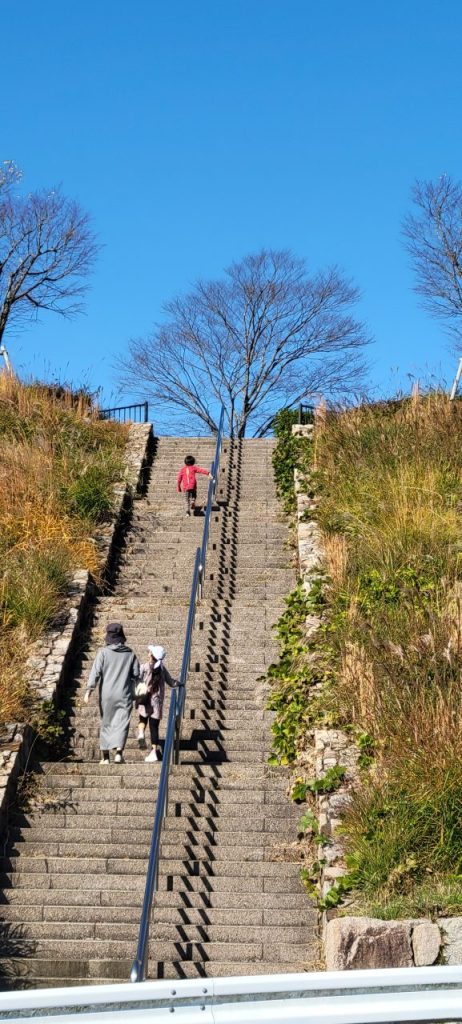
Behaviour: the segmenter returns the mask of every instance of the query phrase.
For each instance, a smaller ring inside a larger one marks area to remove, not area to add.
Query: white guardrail
[[[41,1021],[51,1024],[119,1024],[132,1024],[145,1022],[187,1024],[274,1024],[297,1022],[316,1024],[399,1024],[412,1021],[437,1022],[462,1022],[462,967],[442,967],[416,968],[205,979],[145,982],[135,987],[131,984],[96,986],[0,993],[0,1022],[8,1021],[12,1024],[36,1024]]]

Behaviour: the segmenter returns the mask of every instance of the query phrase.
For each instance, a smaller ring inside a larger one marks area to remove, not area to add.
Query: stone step
[[[288,829],[295,830],[300,816],[300,808],[290,809],[287,815],[285,803],[252,805],[252,811],[243,821],[238,805],[223,806],[207,804],[191,804],[171,801],[169,813],[164,824],[164,835],[168,838],[169,834],[192,830],[200,837],[201,833],[232,838],[237,829],[240,833],[275,832],[283,837]],[[121,820],[121,815],[116,813],[86,814],[84,823],[76,812],[40,814],[17,814],[11,816],[10,836],[12,841],[19,839],[26,841],[48,837],[52,841],[66,841],[68,835],[71,842],[90,837],[89,842],[101,835],[101,841],[109,841],[118,836],[126,843],[150,836],[153,824],[154,808],[153,804],[150,811],[137,815],[133,825],[129,826]],[[63,839],[57,840],[56,833],[62,833]]]
[[[125,791],[123,795],[116,790],[102,792],[80,789],[71,795],[65,791],[61,796],[59,790],[54,801],[49,799],[45,804],[37,804],[31,808],[30,815],[34,813],[49,812],[49,820],[56,819],[56,814],[60,812],[75,817],[81,806],[86,818],[92,814],[107,816],[111,814],[117,818],[121,815],[127,815],[127,797],[130,805],[130,815],[138,821],[144,818],[148,823],[152,821],[155,805],[155,794],[151,794],[147,797],[137,793]],[[283,792],[273,794],[269,791],[255,794],[245,791],[231,791],[227,793],[216,793],[212,791],[184,792],[177,791],[170,794],[170,809],[178,809],[178,814],[183,813],[198,814],[203,811],[203,816],[220,816],[221,818],[238,815],[240,808],[242,814],[252,814],[264,810],[269,812],[273,817],[286,814],[285,799]]]
[[[96,800],[98,792],[102,794],[101,798],[123,796],[123,792],[111,794],[111,790],[130,791],[130,798],[142,800],[155,795],[151,790],[156,788],[160,771],[160,763],[146,764],[143,760],[137,772],[135,765],[125,764],[119,765],[112,763],[106,767],[97,763],[89,764],[88,768],[96,770],[80,774],[78,763],[66,763],[67,772],[50,772],[42,782],[42,788],[33,799],[42,801],[50,790],[62,787],[64,793],[71,791],[80,796]],[[241,767],[233,767],[234,775],[193,775],[173,773],[170,782],[170,799],[187,795],[195,796],[212,794],[212,798],[219,795],[220,800],[244,799],[248,802],[259,798],[265,793],[276,799],[276,794],[285,795],[287,782],[286,777],[272,778],[267,776],[265,765],[259,775],[253,762],[254,782],[248,772],[248,762]],[[199,765],[195,770],[210,769],[212,764]],[[217,771],[224,771],[232,766],[217,766]],[[183,763],[182,769],[190,767]]]
[[[234,924],[197,924],[156,922],[151,931],[151,954],[163,959],[165,943],[174,943],[184,947],[186,958],[193,959],[188,954],[190,947],[202,943],[206,944],[207,953],[215,943],[226,943],[233,946],[262,944],[268,942],[288,945],[300,945],[306,941],[306,925],[258,925],[240,924],[236,913]],[[36,921],[28,919],[27,944],[40,946],[45,941],[54,945],[54,940],[62,940],[65,947],[68,939],[79,943],[79,953],[92,956],[93,950],[89,950],[88,940],[97,940],[102,943],[106,952],[110,955],[109,943],[118,943],[117,950],[118,955],[133,955],[139,931],[139,920],[119,922],[103,921]],[[11,922],[5,922],[0,928],[5,939],[11,930]]]
[[[12,987],[17,989],[20,968],[24,980],[33,979],[35,987],[62,987],[64,982],[68,985],[108,984],[129,980],[132,963],[132,959],[116,961],[99,960],[75,961],[57,961],[28,957],[27,962],[16,968],[18,973]],[[244,964],[240,962],[212,961],[182,961],[177,959],[173,962],[163,962],[149,961],[147,980],[165,979],[230,977],[245,974],[299,973],[309,969],[309,959],[281,963],[260,961],[254,963]],[[0,971],[7,976],[9,961],[0,960]]]
[[[300,899],[304,898],[304,891],[297,873],[290,875],[262,874],[258,875],[247,873],[243,875],[217,874],[194,874],[180,862],[178,872],[171,871],[168,864],[163,863],[159,879],[159,892],[174,891],[178,902],[183,891],[187,894],[194,892],[206,895],[211,892],[218,894],[235,892],[237,887],[241,893],[249,894],[268,893],[291,894],[298,893]],[[136,875],[135,871],[119,873],[119,865],[116,863],[114,872],[96,872],[91,875],[78,873],[74,871],[51,874],[44,871],[12,871],[5,874],[4,888],[14,887],[25,891],[46,890],[66,890],[81,893],[85,892],[102,893],[108,891],[126,890],[128,884],[133,897],[143,895],[146,881],[145,872]],[[279,865],[268,863],[260,866],[266,869],[277,867]],[[48,904],[49,896],[47,891],[45,900]]]
[[[178,820],[186,816],[192,820],[200,818],[205,821],[220,821],[223,827],[237,827],[240,818],[259,814],[263,811],[276,822],[280,818],[279,828],[286,818],[287,814],[282,798],[278,803],[270,798],[265,803],[263,798],[251,801],[240,800],[221,802],[217,800],[204,800],[194,797],[171,798],[171,816],[174,821],[174,810],[178,809]],[[49,808],[46,821],[50,823],[50,827],[58,827],[57,820],[64,817],[64,812],[67,808],[66,827],[72,828],[72,822],[83,813],[90,824],[92,819],[99,818],[103,827],[109,823],[115,828],[119,822],[122,828],[127,815],[127,801],[114,799],[108,800],[85,800],[80,803],[76,800],[72,802],[62,800],[53,813]],[[130,801],[130,820],[135,828],[152,828],[156,802]],[[31,810],[28,821],[32,824],[44,815],[37,811],[35,816]]]
[[[267,730],[271,717],[271,712],[262,711],[254,700],[252,707],[245,707],[246,701],[240,701],[237,708],[228,706],[228,700],[224,701],[217,698],[209,700],[193,701],[188,692],[184,720],[184,724],[192,720],[208,722],[218,718],[224,721],[223,727],[225,731],[241,726],[246,732],[246,727],[255,723],[260,731]],[[88,735],[94,735],[89,731],[95,729],[99,730],[100,720],[93,709],[85,709],[89,713],[83,716],[80,710],[70,718],[70,729],[85,729]],[[133,713],[136,724],[131,724],[131,729],[138,727],[136,708]]]
[[[130,804],[130,813],[152,814],[157,794],[155,780],[153,780],[153,789],[125,787],[108,787],[103,788],[78,786],[73,789],[69,786],[51,788],[35,799],[30,808],[30,813],[48,813],[54,817],[58,812],[76,814],[76,806],[81,805],[89,814],[91,804],[107,814],[117,806],[126,814]],[[264,788],[230,787],[226,789],[218,789],[212,785],[185,787],[172,786],[169,795],[170,806],[197,807],[208,813],[216,808],[223,814],[227,810],[236,812],[238,806],[251,810],[261,806],[287,808],[284,788]],[[159,767],[154,764],[153,769]]]
[[[169,940],[151,941],[150,948],[150,957],[154,960],[171,962],[180,961],[203,961],[205,957],[210,960],[245,964],[264,960],[280,963],[297,960],[297,954],[302,961],[305,948],[303,943],[254,942],[238,941],[234,942],[220,941],[206,942],[206,950],[202,942],[177,942]],[[136,950],[136,941],[132,939],[103,938],[96,939],[80,938],[78,944],[79,961],[94,960],[132,961]],[[31,958],[71,962],[76,951],[73,938],[40,938],[29,943]]]
[[[179,859],[185,862],[192,859],[203,861],[229,861],[233,858],[242,861],[275,860],[278,856],[283,837],[278,835],[277,839],[270,833],[242,833],[236,832],[234,841],[224,842],[222,836],[218,838],[212,834],[191,832],[189,836],[170,834],[170,841],[165,836],[161,843],[161,856],[167,860]],[[29,859],[78,858],[86,857],[91,864],[94,858],[101,859],[121,858],[121,851],[127,852],[132,860],[141,859],[145,860],[149,852],[150,834],[144,840],[132,838],[131,843],[124,842],[116,834],[107,840],[72,840],[72,837],[32,838],[25,841],[20,837],[9,846],[8,855],[9,862],[22,857],[25,864]],[[232,837],[232,833],[228,833],[228,837]]]
[[[187,926],[203,927],[207,928],[220,926],[243,929],[248,926],[270,926],[275,928],[290,927],[295,921],[297,928],[316,927],[317,919],[317,911],[308,907],[300,907],[295,918],[294,909],[287,910],[276,908],[267,910],[259,908],[235,909],[156,907],[154,925],[157,930],[160,925],[176,928]],[[0,907],[0,921],[4,924],[51,922],[56,924],[76,922],[100,924],[129,924],[139,926],[142,906],[77,906],[32,904],[28,905],[15,903]]]
[[[262,814],[254,814],[250,822],[238,822],[238,813],[216,819],[196,814],[175,816],[172,806],[172,814],[168,816],[168,825],[164,826],[163,844],[181,841],[204,843],[217,843],[227,846],[238,845],[255,845],[259,842],[287,838],[290,834],[294,839],[294,831],[298,818],[287,819],[286,830],[278,817],[267,818]],[[111,843],[116,841],[129,846],[149,843],[152,829],[152,822],[147,818],[147,824],[138,824],[135,828],[116,824],[116,816],[105,816],[106,824],[98,829],[97,823],[72,828],[72,815],[65,819],[66,824],[59,826],[54,823],[48,825],[43,815],[40,824],[12,825],[9,831],[9,840],[12,844],[49,842],[55,844],[75,844],[82,842],[86,844]],[[274,836],[274,829],[278,828],[278,835]]]
[[[202,889],[198,891],[180,886],[175,892],[168,888],[164,888],[157,892],[155,898],[155,913],[161,920],[165,911],[188,913],[192,910],[208,913],[213,910],[245,911],[258,910],[265,914],[269,913],[292,914],[292,919],[296,921],[310,904],[306,898],[300,900],[300,891],[255,891],[255,887],[249,891],[232,889],[215,891]],[[67,891],[65,887],[44,889],[31,886],[5,889],[6,907],[28,908],[33,906],[42,908],[44,914],[54,908],[59,908],[64,912],[69,908],[76,908],[83,913],[86,907],[96,907],[117,909],[130,908],[140,914],[145,885],[134,887],[132,879],[125,879],[129,885],[98,889],[94,887],[85,889],[71,888]]]
[[[258,732],[255,728],[253,735],[250,729],[247,733],[238,727],[234,730],[215,727],[210,723],[206,725],[197,720],[191,723],[188,719],[183,725],[180,749],[185,752],[194,749],[199,745],[204,746],[212,753],[215,745],[228,754],[238,751],[245,751],[248,760],[249,747],[253,745],[253,761],[257,751],[268,751],[271,744],[267,731]],[[74,734],[73,743],[75,753],[79,753],[84,750],[91,756],[100,751],[99,741],[99,730],[95,729],[85,736]],[[128,751],[140,750],[138,740],[133,736],[129,736],[124,751],[126,757]]]
[[[248,749],[242,750],[237,749],[227,750],[203,742],[190,748],[182,741],[181,754],[183,763],[192,767],[197,764],[215,764],[219,766],[225,764],[236,765],[248,764]],[[253,760],[256,767],[264,766],[267,762],[269,751],[267,746],[259,750],[255,750]],[[145,753],[134,748],[126,750],[126,758],[133,763],[142,760]],[[91,747],[83,746],[75,751],[82,750],[86,759],[94,757],[96,761],[99,757],[99,746]]]
[[[171,766],[171,786],[183,786],[212,784],[223,788],[241,786],[245,781],[252,790],[261,785],[282,786],[287,785],[290,779],[290,770],[284,766],[277,767],[268,766],[256,775],[254,766],[251,762],[237,769],[226,765],[218,768],[211,765],[205,765],[195,768],[192,774],[189,766],[183,764]],[[111,764],[103,770],[100,766],[93,763],[76,767],[72,761],[47,762],[43,761],[40,765],[40,772],[37,778],[42,785],[51,776],[67,776],[76,774],[80,777],[89,775],[102,779],[140,777],[139,767]],[[150,778],[150,770],[156,766],[144,765],[141,771],[142,777]]]

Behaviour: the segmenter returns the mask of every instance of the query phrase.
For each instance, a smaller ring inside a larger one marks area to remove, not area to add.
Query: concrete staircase
[[[286,771],[267,767],[270,737],[265,684],[260,678],[276,653],[271,628],[293,583],[286,526],[280,521],[271,468],[272,441],[225,442],[218,497],[223,502],[212,517],[205,597],[197,613],[182,742],[182,764],[173,769],[160,868],[160,891],[155,898],[149,961],[149,978],[189,977],[305,970],[317,957],[316,916],[301,887],[295,825],[300,812],[286,798]],[[81,701],[91,662],[109,620],[123,621],[129,642],[144,661],[148,642],[162,642],[168,651],[167,663],[173,675],[179,672],[189,598],[194,552],[202,533],[203,517],[186,517],[182,498],[175,493],[175,474],[187,451],[193,451],[200,464],[210,465],[214,442],[203,439],[162,439],[159,443],[147,496],[137,503],[114,593],[99,598],[93,628],[73,683],[68,758],[62,762],[37,764],[32,797],[26,810],[13,814],[4,860],[0,986],[72,984],[127,979],[135,952],[160,765],[145,764],[135,738],[135,713],[124,765],[99,766],[97,701],[86,707]],[[207,481],[202,479],[199,488],[205,499]]]

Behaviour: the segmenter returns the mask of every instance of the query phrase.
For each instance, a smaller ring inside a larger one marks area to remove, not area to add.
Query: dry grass
[[[122,475],[126,429],[116,424],[98,420],[85,396],[75,396],[69,391],[52,389],[39,385],[23,386],[8,374],[0,374],[0,551],[1,565],[0,590],[0,723],[26,715],[29,701],[23,667],[32,643],[52,621],[60,609],[70,574],[78,567],[98,573],[98,557],[92,534],[95,526],[110,514],[113,482]]]
[[[345,581],[347,566],[348,550],[346,538],[339,534],[324,534],[322,537],[322,545],[324,556],[326,569],[336,588],[341,587]]]
[[[333,678],[326,698],[339,724],[352,724],[371,735],[377,758],[355,798],[345,825],[348,845],[365,905],[390,905],[396,897],[405,894],[408,907],[411,893],[425,882],[427,897],[430,874],[436,871],[440,891],[452,891],[448,880],[462,871],[462,749],[459,736],[462,707],[461,631],[462,627],[462,402],[450,403],[445,395],[434,394],[327,415],[316,445],[320,524],[326,538],[326,565],[330,578],[328,597],[330,608],[329,655]]]

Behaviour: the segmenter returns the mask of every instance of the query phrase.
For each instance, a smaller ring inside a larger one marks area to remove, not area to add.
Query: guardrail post
[[[144,403],[144,422],[147,423],[148,421],[148,403],[146,400]]]

